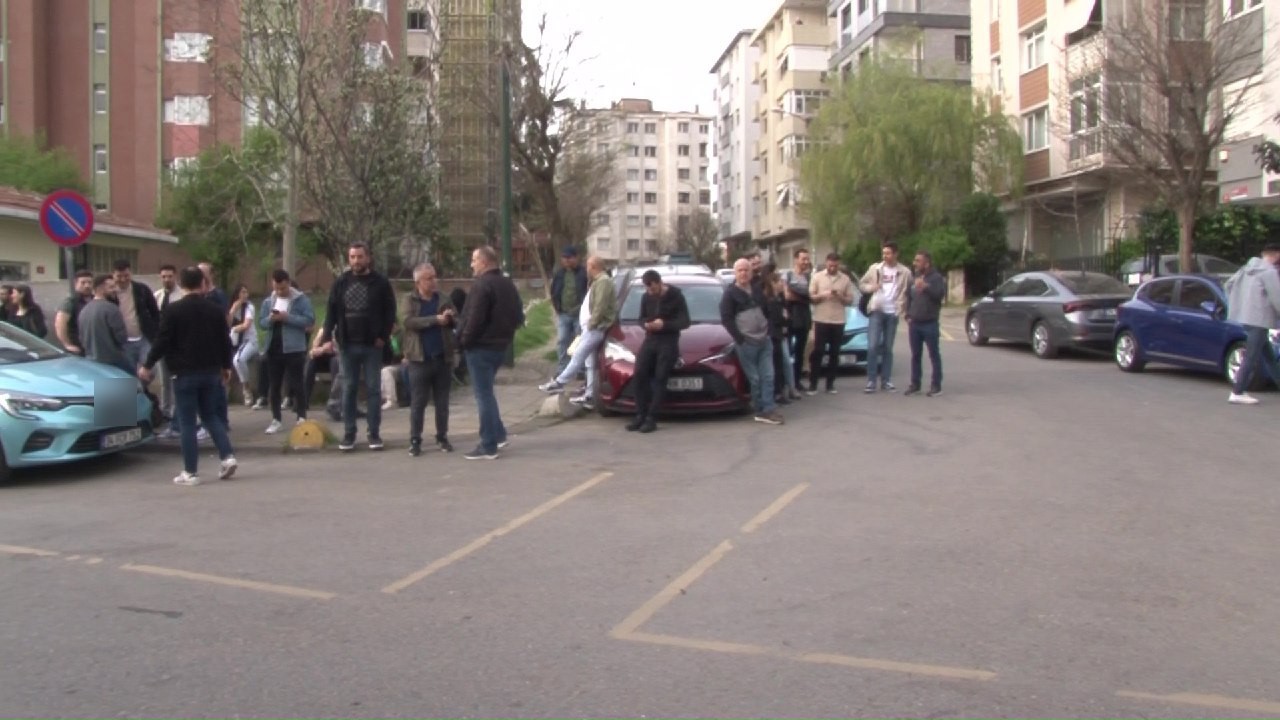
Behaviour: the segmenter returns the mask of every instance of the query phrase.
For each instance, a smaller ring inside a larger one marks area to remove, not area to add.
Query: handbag
[[[871,293],[864,293],[860,291],[860,297],[857,306],[859,312],[864,316],[869,316],[869,304],[871,297]]]

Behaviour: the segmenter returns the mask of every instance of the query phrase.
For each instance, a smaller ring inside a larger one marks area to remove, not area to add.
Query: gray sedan
[[[990,338],[1029,344],[1039,358],[1052,358],[1064,347],[1104,350],[1110,348],[1116,320],[1116,307],[1133,296],[1125,285],[1106,274],[1074,271],[1051,271],[1018,274],[969,307],[966,317],[966,334],[971,345],[985,345]]]

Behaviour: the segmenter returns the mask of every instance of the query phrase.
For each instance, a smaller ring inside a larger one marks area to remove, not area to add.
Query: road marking
[[[744,534],[749,534],[757,530],[764,524],[779,513],[809,487],[811,483],[803,482],[785,493],[739,529]]]
[[[944,678],[980,681],[988,681],[996,679],[997,673],[990,671],[975,669],[854,657],[834,654],[818,653],[810,653],[793,658],[802,662],[835,665],[860,669],[876,670]]]
[[[644,633],[630,633],[621,639],[643,643],[732,654],[763,656],[774,654],[770,649],[755,645],[689,638],[667,635]]]
[[[613,472],[603,472],[578,486],[557,496],[519,517],[496,529],[491,531],[449,554],[433,562],[424,568],[382,588],[382,593],[395,594],[466,557],[495,540],[538,518],[612,476]]]
[[[677,596],[682,593],[734,548],[730,541],[725,540],[691,567],[661,590],[660,592],[631,614],[610,632],[611,636],[620,639],[625,639],[637,630]]]
[[[191,572],[177,569],[146,565],[124,564],[119,569],[164,577],[183,579],[295,597],[325,600],[336,598],[337,593],[255,581]]]
[[[61,554],[59,552],[19,546],[7,545],[0,545],[0,553],[12,555],[30,555],[40,557],[55,557]]]
[[[1179,693],[1165,695],[1128,691],[1119,691],[1115,695],[1125,698],[1210,708],[1226,709],[1257,713],[1270,716],[1280,716],[1280,702],[1243,699],[1209,694]]]
[[[946,329],[941,327],[939,329],[941,337],[945,340],[950,341],[954,341],[955,339]]]

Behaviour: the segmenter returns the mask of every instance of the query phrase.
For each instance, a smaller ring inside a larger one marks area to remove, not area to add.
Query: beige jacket
[[[833,276],[823,269],[814,272],[810,282],[810,296],[813,300],[813,319],[815,323],[837,324],[843,326],[845,322],[845,308],[854,302],[854,290],[852,281],[846,273],[838,272]],[[835,292],[835,297],[818,300],[816,299],[830,292]]]
[[[860,290],[871,295],[868,305],[868,313],[881,310],[884,301],[879,291],[880,287],[880,272],[885,263],[879,262],[871,265],[860,281]],[[898,275],[893,294],[896,314],[900,318],[905,316],[906,306],[907,290],[913,279],[911,269],[899,262],[896,267]]]

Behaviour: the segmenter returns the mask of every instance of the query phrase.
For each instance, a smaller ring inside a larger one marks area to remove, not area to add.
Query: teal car
[[[112,454],[150,441],[155,436],[150,421],[153,406],[138,386],[134,422],[127,425],[106,425],[95,422],[95,381],[130,378],[123,370],[72,355],[7,323],[0,322],[0,482],[8,481],[14,469],[57,464]]]

